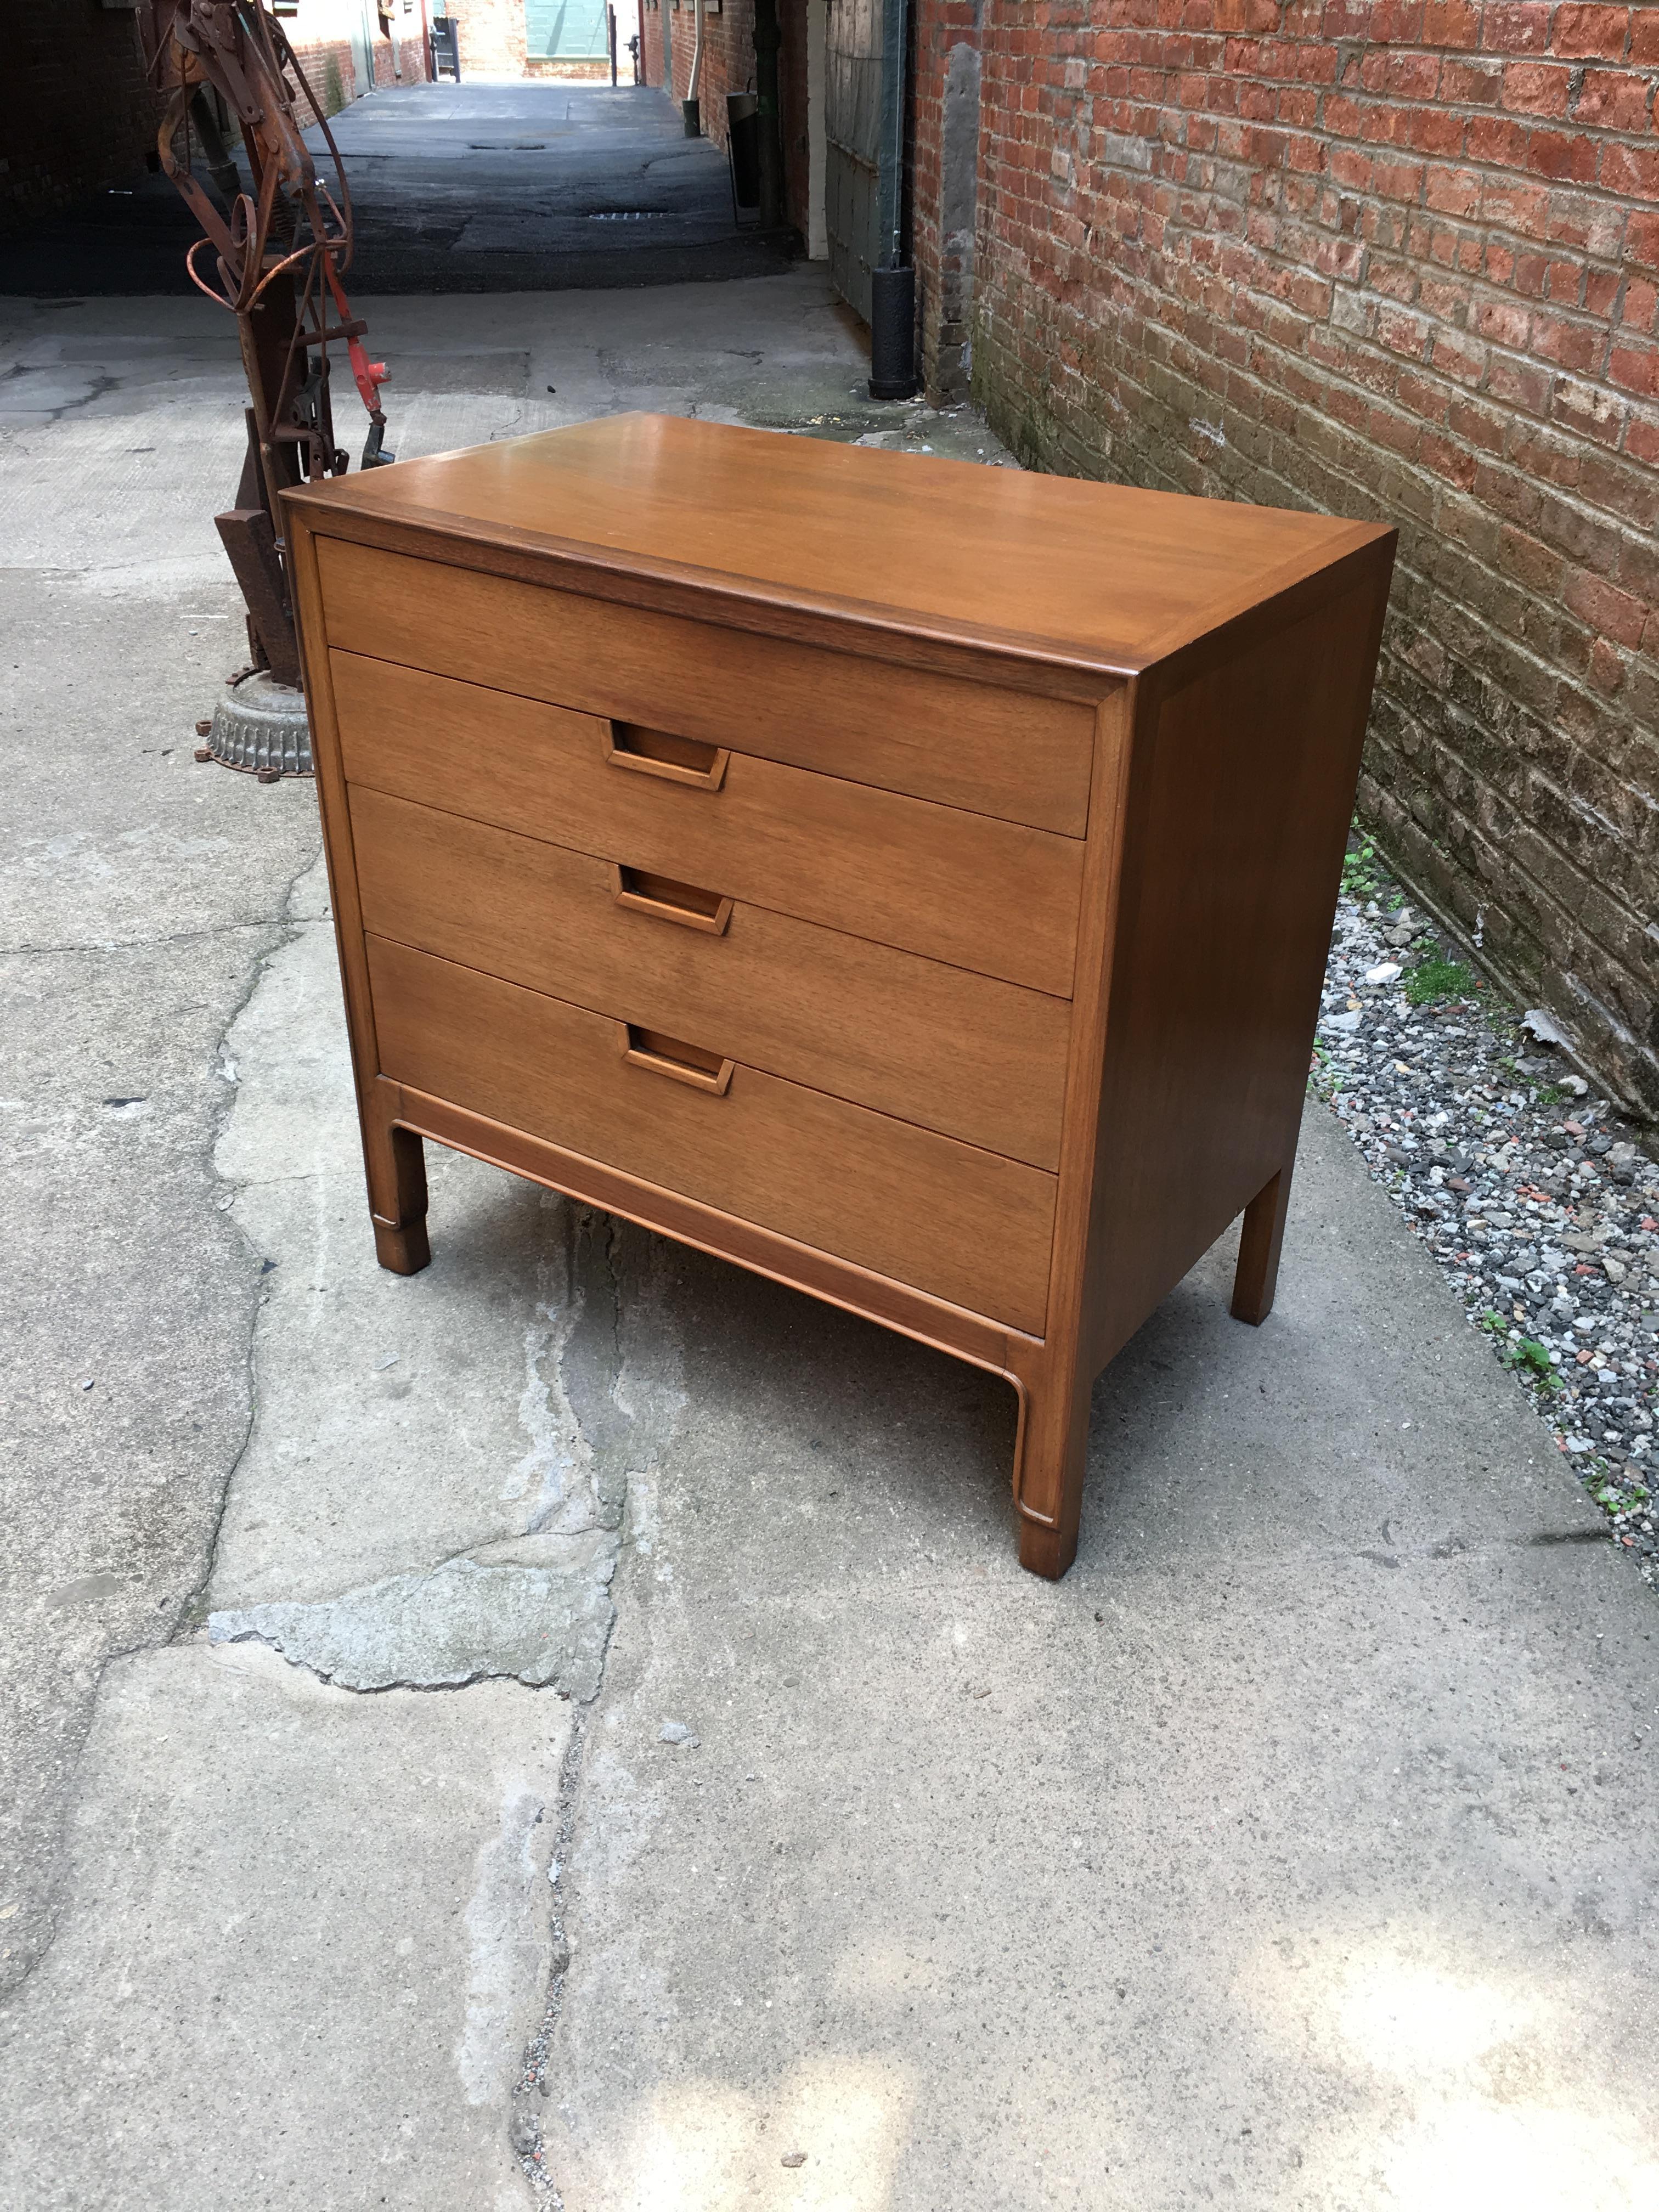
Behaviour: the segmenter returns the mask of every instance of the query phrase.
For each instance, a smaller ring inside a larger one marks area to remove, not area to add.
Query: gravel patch
[[[1659,1179],[1655,1133],[1631,1124],[1573,1068],[1546,1016],[1519,1012],[1406,899],[1367,845],[1356,842],[1348,855],[1327,975],[1311,1085],[1343,1121],[1413,1231],[1432,1254],[1499,1358],[1528,1392],[1623,1550],[1651,1586],[1659,1578]]]

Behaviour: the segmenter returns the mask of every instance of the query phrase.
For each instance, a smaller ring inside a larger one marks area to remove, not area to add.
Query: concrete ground
[[[385,88],[352,103],[331,125],[348,170],[356,219],[356,253],[347,280],[351,295],[539,291],[727,280],[781,273],[789,266],[790,238],[758,231],[751,212],[735,222],[726,159],[709,140],[685,137],[679,110],[659,88],[551,82],[495,84],[445,82]],[[141,172],[0,244],[0,296],[191,296],[183,255],[200,230],[168,179]],[[319,131],[307,137],[331,183]]]
[[[26,2208],[671,2208],[956,2212],[962,2207],[1653,2208],[1659,2201],[1650,2106],[1659,1621],[1538,1423],[1322,1107],[1310,1106],[1277,1312],[1259,1333],[1228,1319],[1224,1249],[1196,1268],[1098,1385],[1082,1550],[1058,1587],[1018,1571],[1006,1489],[1013,1407],[1000,1384],[878,1330],[433,1148],[433,1267],[405,1281],[373,1266],[312,793],[194,764],[192,724],[241,653],[235,602],[210,523],[240,444],[234,344],[204,305],[118,301],[0,307],[0,555],[9,676],[3,936],[4,1413],[0,1828],[0,2206]],[[392,442],[423,452],[638,404],[1001,459],[971,419],[869,406],[858,343],[812,270],[720,289],[366,304],[397,378]]]

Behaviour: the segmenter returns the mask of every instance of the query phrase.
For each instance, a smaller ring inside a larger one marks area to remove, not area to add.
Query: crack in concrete
[[[547,2212],[564,2212],[564,2198],[544,2166],[543,2125],[532,2100],[546,2100],[552,2093],[548,2070],[552,2042],[562,2008],[565,1983],[572,1959],[567,1926],[571,1904],[568,1881],[569,1857],[581,1780],[586,1737],[586,1719],[578,1715],[561,1765],[555,1811],[556,1830],[548,1876],[553,1896],[550,1917],[550,1950],[548,1985],[542,2019],[524,2054],[514,2094],[516,2108],[509,2125],[509,2139],[525,2175]]]
[[[103,955],[131,950],[148,951],[164,945],[215,940],[245,932],[298,927],[288,915],[230,921],[205,929],[166,933],[154,937],[52,945],[22,944],[0,947],[0,957],[15,958],[82,955]],[[310,871],[308,867],[300,872],[301,877]]]
[[[258,1410],[256,1350],[260,1302],[256,1297],[251,1309],[243,1356],[247,1389],[247,1417],[241,1439],[218,1489],[212,1526],[208,1534],[203,1572],[177,1608],[169,1643],[179,1643],[198,1632],[206,1617],[206,1597],[216,1571],[230,1492],[255,1433]],[[283,921],[274,926],[283,933],[254,963],[246,986],[215,1045],[212,1065],[218,1073],[234,1064],[228,1049],[228,1040],[276,957],[295,941],[305,924],[293,910],[299,885],[317,865],[314,853],[286,885]],[[216,1211],[233,1211],[237,1185],[218,1168],[219,1143],[234,1109],[237,1085],[232,1079],[213,1112],[207,1154],[214,1177],[231,1193],[228,1206],[222,1188],[215,1206]],[[257,1251],[239,1223],[235,1224],[257,1274],[262,1270],[264,1255]]]
[[[20,411],[45,416],[52,425],[121,386],[125,380],[101,371],[87,379],[74,379],[87,383],[88,389],[75,398],[58,402],[56,405],[31,408]],[[57,372],[62,380],[63,363],[36,364],[19,362],[13,364],[0,377],[0,385],[10,384],[31,375],[49,376]]]

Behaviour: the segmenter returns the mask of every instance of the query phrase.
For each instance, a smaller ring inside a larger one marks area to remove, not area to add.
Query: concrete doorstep
[[[210,586],[98,568],[95,477],[58,469],[60,513],[31,510],[43,554],[13,546],[32,696],[58,696],[70,665],[125,670],[70,715],[64,762],[19,724],[13,843],[37,871],[7,919],[18,1127],[8,1166],[21,1412],[3,1492],[14,1537],[3,1620],[26,1695],[6,1730],[18,1784],[0,1913],[12,1990],[0,2021],[0,2206],[519,2212],[926,2212],[1239,2206],[1597,2212],[1659,2206],[1650,2104],[1659,1620],[1549,1440],[1322,1104],[1309,1105],[1276,1314],[1257,1332],[1229,1319],[1223,1247],[1181,1285],[1097,1386],[1082,1551],[1058,1586],[1019,1571],[1006,1486],[1014,1407],[995,1380],[717,1262],[431,1147],[433,1266],[404,1280],[373,1263],[326,899],[308,793],[134,758],[132,695],[156,753],[235,635],[222,585],[190,682],[163,668],[167,629]],[[777,323],[809,307],[793,277],[738,289],[676,369],[719,407],[723,346],[781,412]],[[596,352],[638,343],[637,301],[597,295],[582,309]],[[0,466],[42,484],[70,425],[43,421]],[[799,372],[803,427],[849,366],[832,337]],[[459,392],[450,428],[501,423],[500,394]],[[130,444],[179,443],[159,394]]]

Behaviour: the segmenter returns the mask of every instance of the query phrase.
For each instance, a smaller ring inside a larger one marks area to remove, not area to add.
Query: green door
[[[526,0],[526,44],[528,59],[609,59],[609,39],[606,0]]]

